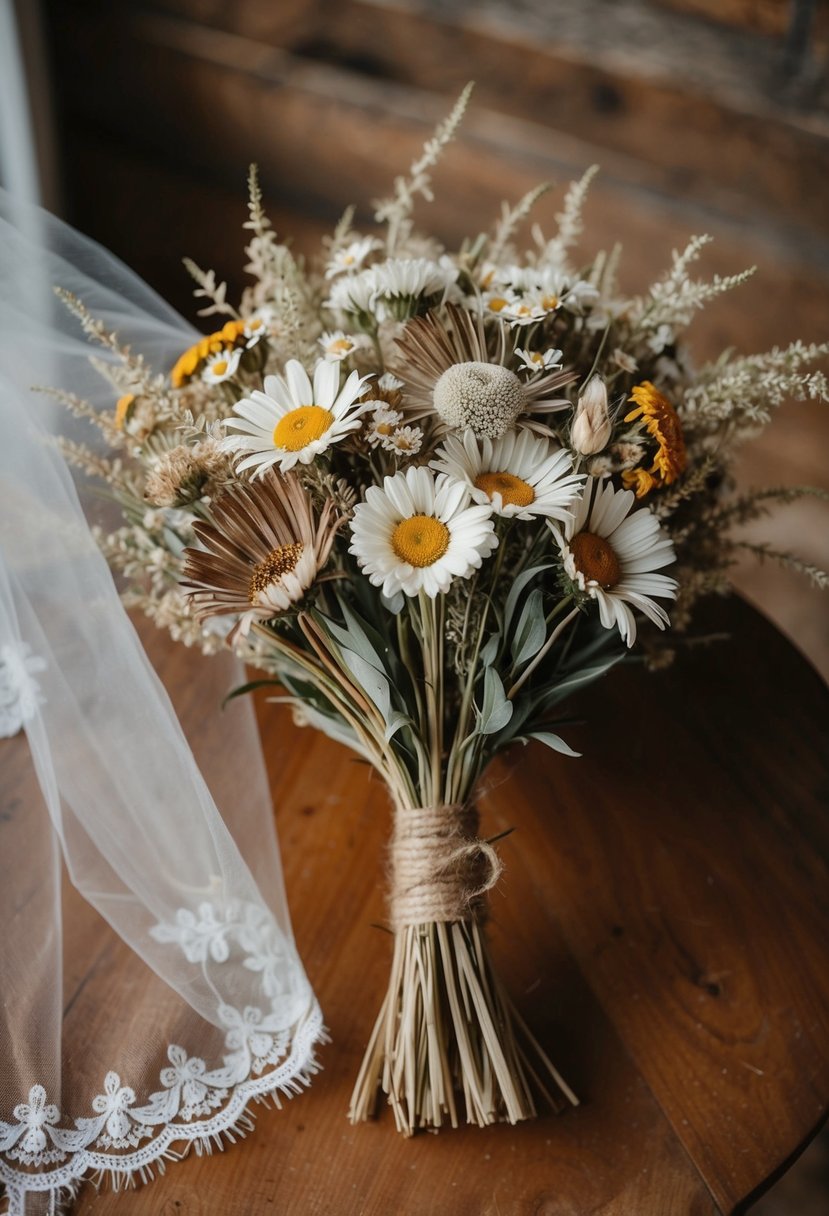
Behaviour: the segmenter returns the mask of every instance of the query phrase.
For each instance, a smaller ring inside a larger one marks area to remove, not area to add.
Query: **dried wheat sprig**
[[[454,137],[466,111],[474,85],[470,81],[462,91],[447,118],[438,124],[432,136],[425,142],[421,155],[411,164],[408,176],[399,174],[394,183],[394,194],[388,198],[374,201],[376,222],[387,224],[386,251],[389,256],[393,256],[399,243],[407,238],[412,228],[411,217],[417,195],[432,202],[431,175],[428,171],[437,164],[444,149]]]
[[[551,188],[551,183],[543,182],[527,192],[513,208],[505,200],[502,204],[501,216],[496,224],[490,247],[487,255],[490,261],[496,265],[500,263],[509,242],[522,221],[528,216],[535,205]]]
[[[566,252],[574,246],[584,231],[583,209],[590,186],[599,169],[598,165],[591,165],[580,178],[571,182],[565,194],[562,210],[555,216],[558,227],[555,237],[546,240],[539,225],[533,227],[533,237],[541,251],[538,257],[538,262],[556,266],[564,264]]]
[[[185,256],[182,260],[186,270],[198,285],[193,292],[194,297],[198,299],[205,299],[211,302],[207,306],[198,310],[197,315],[204,317],[219,314],[238,318],[238,312],[226,300],[227,282],[217,283],[216,273],[212,270],[204,270],[192,259]]]
[[[829,501],[829,491],[817,487],[805,486],[795,487],[772,487],[760,490],[751,490],[733,499],[707,515],[707,521],[712,527],[741,525],[754,521],[771,513],[774,506],[787,505],[806,498],[812,498]]]
[[[737,540],[729,542],[732,549],[741,549],[752,553],[761,563],[767,559],[775,562],[785,568],[790,569],[806,577],[813,586],[821,590],[829,590],[829,573],[790,552],[778,550],[764,542],[756,542],[748,540]]]
[[[694,313],[718,296],[742,284],[756,272],[755,266],[732,275],[722,276],[715,274],[711,280],[694,280],[689,277],[689,267],[698,260],[702,250],[713,239],[706,234],[692,237],[683,251],[673,251],[671,267],[662,279],[651,286],[647,295],[632,301],[631,316],[634,332],[643,332],[655,330],[664,325],[686,327],[690,324]]]
[[[134,490],[134,482],[126,472],[120,459],[110,459],[95,452],[87,444],[58,436],[55,441],[58,448],[69,464],[79,469],[88,475],[99,479],[109,484],[115,489]]]

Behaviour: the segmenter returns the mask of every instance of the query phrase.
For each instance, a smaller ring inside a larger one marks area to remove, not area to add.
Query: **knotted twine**
[[[390,854],[391,864],[391,886],[390,907],[392,927],[396,929],[408,925],[480,920],[486,903],[483,896],[498,882],[503,866],[491,843],[477,837],[479,818],[475,807],[452,804],[443,806],[396,809]]]

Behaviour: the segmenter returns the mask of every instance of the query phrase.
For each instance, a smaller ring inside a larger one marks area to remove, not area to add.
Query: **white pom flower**
[[[422,591],[432,598],[447,590],[453,579],[468,577],[497,546],[490,508],[478,505],[469,505],[469,493],[465,484],[443,476],[436,477],[425,467],[411,468],[385,478],[382,488],[373,485],[367,489],[365,501],[356,506],[351,524],[352,540],[350,550],[374,586],[381,586],[385,595],[390,598],[399,591],[411,597]]]
[[[667,613],[652,597],[675,599],[676,579],[654,572],[676,560],[672,542],[661,530],[657,517],[647,509],[630,510],[635,500],[632,491],[614,489],[610,483],[601,484],[590,478],[573,515],[562,528],[549,523],[563,557],[565,571],[581,591],[597,601],[602,625],[609,630],[617,626],[621,636],[630,648],[636,639],[636,621],[631,607],[639,610],[661,629],[670,623]]]
[[[452,364],[435,383],[433,397],[434,409],[449,428],[460,430],[471,428],[477,435],[496,438],[510,429],[528,404],[521,382],[513,372],[498,364],[478,362]]]
[[[466,483],[474,501],[491,507],[498,515],[528,520],[539,515],[565,521],[584,481],[584,476],[573,474],[571,457],[568,451],[554,448],[548,440],[536,437],[526,430],[511,431],[493,442],[489,438],[477,439],[470,429],[462,437],[448,436],[437,450],[430,467]]]
[[[369,406],[358,401],[366,378],[353,371],[341,390],[338,364],[322,359],[315,366],[313,386],[303,366],[295,359],[287,363],[284,376],[267,376],[264,382],[264,392],[257,391],[233,405],[234,412],[240,417],[228,419],[223,425],[241,433],[227,436],[222,442],[223,449],[249,454],[236,467],[237,473],[249,468],[256,469],[255,477],[276,464],[284,473],[299,463],[308,464],[330,446],[360,427],[362,415]]]

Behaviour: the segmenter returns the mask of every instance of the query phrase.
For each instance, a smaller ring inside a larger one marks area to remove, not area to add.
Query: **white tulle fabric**
[[[245,1112],[253,1098],[296,1091],[315,1069],[314,1048],[322,1033],[320,1014],[293,943],[254,713],[244,697],[232,702],[215,724],[223,694],[244,679],[229,657],[210,661],[163,644],[159,653],[176,666],[176,687],[188,693],[181,717],[191,745],[119,599],[106,564],[95,547],[71,478],[48,433],[68,426],[62,412],[29,390],[32,383],[61,385],[99,404],[113,405],[113,391],[88,364],[89,346],[52,292],[54,283],[68,288],[161,370],[192,340],[192,330],[114,257],[42,212],[18,208],[0,196],[0,927],[0,1187],[14,1216],[53,1212],[86,1174],[150,1177],[158,1165],[189,1146],[206,1149],[250,1124]]]

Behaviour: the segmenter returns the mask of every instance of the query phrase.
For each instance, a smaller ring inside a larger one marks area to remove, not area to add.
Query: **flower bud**
[[[571,447],[577,453],[583,455],[591,455],[602,451],[607,445],[611,435],[612,427],[608,411],[608,398],[606,386],[601,376],[593,375],[578,400],[571,430]]]

